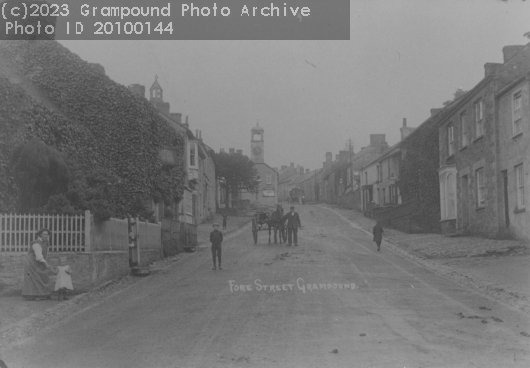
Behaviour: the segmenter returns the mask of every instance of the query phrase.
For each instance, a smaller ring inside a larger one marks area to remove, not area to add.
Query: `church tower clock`
[[[251,158],[254,163],[264,163],[264,142],[263,135],[264,131],[262,127],[261,128],[258,123],[257,126],[251,129]]]

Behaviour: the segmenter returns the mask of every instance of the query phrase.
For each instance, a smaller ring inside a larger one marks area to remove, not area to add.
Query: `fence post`
[[[85,220],[84,227],[85,248],[85,252],[90,252],[91,250],[91,217],[90,212],[91,211],[87,210],[85,211],[85,215],[84,222]]]

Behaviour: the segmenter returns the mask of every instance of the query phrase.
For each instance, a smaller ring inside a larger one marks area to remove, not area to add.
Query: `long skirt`
[[[49,272],[44,263],[38,262],[32,254],[28,254],[25,260],[24,277],[22,293],[22,296],[29,297],[45,297],[51,295],[52,287],[49,276]]]

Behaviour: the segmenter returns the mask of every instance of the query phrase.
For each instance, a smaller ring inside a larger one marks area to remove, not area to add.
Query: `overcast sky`
[[[511,0],[507,2],[495,0],[351,0],[351,41],[60,41],[85,60],[102,64],[110,78],[124,85],[139,83],[149,89],[156,74],[164,92],[164,100],[171,104],[171,111],[189,115],[190,130],[201,129],[204,142],[217,151],[233,147],[250,156],[250,130],[258,122],[264,128],[265,162],[274,168],[294,162],[311,169],[321,168],[326,151],[332,151],[334,156],[352,137],[355,151],[369,144],[369,133],[385,133],[389,145],[397,144],[403,117],[407,118],[408,126],[417,126],[427,119],[431,108],[440,107],[459,88],[470,89],[484,77],[485,62],[502,62],[502,46],[526,43],[530,41],[522,35],[530,30],[530,1]]]

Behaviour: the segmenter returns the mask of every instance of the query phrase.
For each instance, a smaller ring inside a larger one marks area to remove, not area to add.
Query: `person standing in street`
[[[221,255],[222,251],[221,244],[223,240],[223,235],[221,231],[219,231],[219,224],[214,222],[213,226],[214,230],[210,234],[210,240],[212,244],[211,247],[213,263],[213,267],[212,270],[216,270],[216,257],[217,257],[219,268],[219,270],[222,270],[221,263]]]
[[[376,224],[373,229],[373,241],[376,243],[377,247],[377,251],[380,251],[380,247],[382,240],[383,229],[378,220],[376,223]]]
[[[228,215],[225,211],[222,215],[223,221],[222,219],[223,230],[226,230],[227,226],[227,219]]]
[[[297,234],[298,230],[301,226],[300,218],[297,212],[294,211],[294,206],[290,206],[290,212],[285,215],[282,219],[283,221],[287,220],[288,240],[288,246],[292,246],[292,240],[294,240],[295,246],[298,246]]]
[[[25,260],[24,275],[22,291],[22,296],[26,299],[34,300],[36,299],[40,300],[51,299],[52,287],[49,278],[49,273],[54,271],[53,269],[46,260],[48,251],[50,231],[44,227],[36,233],[37,239],[32,242]]]

